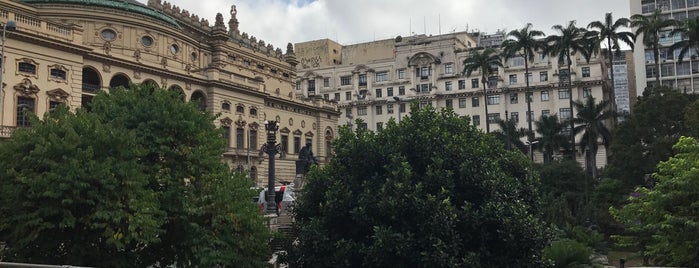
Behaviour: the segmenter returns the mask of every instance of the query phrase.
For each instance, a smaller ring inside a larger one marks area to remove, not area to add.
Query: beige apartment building
[[[420,106],[431,105],[437,108],[451,107],[457,114],[470,116],[473,123],[485,131],[485,124],[490,124],[490,131],[498,130],[495,120],[509,118],[518,122],[518,126],[527,128],[529,118],[536,120],[541,116],[556,114],[564,120],[573,116],[568,99],[581,100],[589,95],[599,100],[613,98],[613,93],[606,84],[606,69],[602,56],[594,56],[588,64],[579,54],[575,56],[571,69],[572,93],[564,86],[560,86],[560,77],[567,77],[567,66],[540,54],[530,63],[530,86],[532,90],[532,115],[527,115],[524,59],[519,57],[508,60],[487,82],[487,94],[484,95],[478,71],[467,77],[463,73],[463,62],[479,44],[497,47],[504,39],[504,34],[485,35],[477,33],[457,32],[432,36],[420,35],[348,45],[341,45],[328,39],[305,42],[296,44],[296,54],[299,61],[296,93],[337,101],[341,114],[338,125],[352,125],[357,118],[364,120],[362,126],[374,130],[381,129],[391,118],[398,120],[410,110],[409,102],[416,100]],[[602,145],[596,157],[599,166],[606,166],[606,153]],[[584,163],[586,155],[578,153],[578,161]],[[541,153],[535,152],[535,160],[543,161]],[[484,114],[484,105],[488,105],[488,115]]]
[[[40,115],[49,111],[56,105],[63,103],[74,109],[87,106],[96,93],[132,83],[152,83],[163,89],[181,92],[184,101],[201,100],[201,110],[222,114],[214,123],[223,128],[229,145],[222,158],[232,167],[247,171],[261,186],[267,182],[267,157],[259,152],[266,139],[264,121],[276,119],[280,124],[277,140],[286,149],[287,157],[277,162],[276,173],[279,180],[293,181],[295,173],[294,162],[301,147],[307,142],[312,142],[315,154],[321,163],[327,161],[331,153],[330,143],[337,135],[337,123],[340,114],[334,102],[318,99],[297,98],[294,89],[298,60],[290,43],[284,51],[239,30],[235,6],[231,7],[228,23],[220,13],[213,23],[161,0],[150,0],[147,5],[131,0],[0,0],[0,22],[15,21],[16,31],[7,30],[4,50],[0,131],[0,140],[11,138],[12,131],[19,127],[31,127],[24,109]]]
[[[643,36],[637,37],[633,57],[638,66],[635,70],[635,84],[642,87],[636,93],[640,96],[643,92],[643,87],[656,85],[656,74],[659,74],[662,85],[676,88],[683,92],[690,93],[699,93],[699,56],[696,50],[690,49],[680,63],[679,50],[670,53],[669,47],[683,38],[678,35],[671,35],[672,28],[668,28],[659,32],[660,51],[659,56],[659,67],[655,63],[653,49],[645,46],[641,41]],[[632,0],[630,4],[630,14],[650,15],[657,9],[661,9],[661,16],[666,19],[684,20],[699,17],[699,0]]]

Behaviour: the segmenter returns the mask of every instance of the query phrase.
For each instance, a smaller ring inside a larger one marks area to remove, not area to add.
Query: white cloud
[[[446,33],[453,30],[460,31],[476,29],[487,32],[493,32],[499,29],[511,30],[521,27],[530,22],[538,29],[551,33],[550,27],[558,23],[563,25],[572,20],[578,20],[578,26],[583,27],[593,20],[602,20],[606,12],[613,12],[615,17],[629,17],[629,2],[624,0],[598,0],[576,1],[544,0],[436,0],[432,1],[416,0],[351,0],[240,0],[234,1],[212,0],[201,1],[181,0],[169,0],[174,4],[210,21],[214,21],[216,13],[222,13],[227,23],[231,4],[236,4],[240,30],[283,49],[289,41],[293,43],[328,38],[347,44],[390,38],[400,35],[409,35],[411,31],[418,34],[424,33],[431,34]],[[144,3],[148,0],[138,0]]]

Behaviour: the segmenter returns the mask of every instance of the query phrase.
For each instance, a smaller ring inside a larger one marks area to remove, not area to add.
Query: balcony
[[[87,83],[83,83],[82,86],[82,91],[84,92],[93,93],[97,93],[101,88],[101,86],[99,85],[91,84]]]

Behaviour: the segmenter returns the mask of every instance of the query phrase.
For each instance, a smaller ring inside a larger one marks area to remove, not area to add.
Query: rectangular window
[[[383,114],[383,110],[381,105],[377,105],[376,107],[375,105],[375,110],[377,115],[379,115]]]
[[[347,118],[351,118],[352,116],[352,108],[346,108],[345,111],[345,115]]]
[[[512,85],[517,83],[517,75],[515,74],[510,74],[509,77],[509,84]]]
[[[308,82],[308,86],[307,88],[310,94],[311,92],[315,93],[315,80],[309,80]]]
[[[547,90],[543,90],[545,91],[541,91],[541,99],[542,103],[544,101],[549,101],[549,91]]]
[[[530,71],[529,73],[525,73],[525,80],[526,78],[525,82],[530,83],[533,81],[532,74]]]
[[[54,79],[61,80],[66,80],[67,76],[66,71],[60,69],[54,68],[53,67],[50,71],[50,77]]]
[[[451,63],[446,63],[444,66],[444,70],[445,74],[451,74],[453,71],[453,64]]]
[[[519,121],[519,116],[518,112],[512,112],[510,115],[510,120],[513,122],[518,123]]]
[[[328,94],[323,94],[323,98],[326,100],[330,100],[330,96],[329,98],[330,95]]]
[[[397,71],[398,80],[399,79],[405,79],[405,75],[406,71],[405,69],[401,69]]]
[[[55,110],[56,108],[62,104],[63,104],[62,102],[50,101],[49,102],[49,111],[51,112]]]
[[[360,74],[358,77],[359,82],[359,86],[367,86],[367,79],[366,74]]]
[[[351,76],[341,76],[340,78],[340,82],[341,86],[351,85]]]
[[[340,101],[340,93],[335,93],[334,96],[334,100],[336,101]]]
[[[590,67],[582,67],[582,77],[590,77]]]
[[[399,112],[402,113],[406,112],[406,107],[405,103],[400,103],[399,108]]]
[[[487,84],[488,88],[497,88],[498,77],[496,76],[492,76],[488,78]]]
[[[560,108],[559,111],[559,115],[561,122],[566,121],[572,118],[571,109],[569,108]]]
[[[16,120],[16,126],[21,127],[27,127],[31,126],[30,119],[28,112],[35,112],[35,100],[32,98],[18,97],[17,101]]]
[[[32,74],[36,74],[36,65],[30,63],[24,62],[20,62],[18,66],[18,71],[24,73]]]
[[[405,95],[405,87],[403,86],[399,86],[399,90],[398,95],[401,96]]]
[[[422,67],[417,69],[419,69],[419,76],[421,80],[427,80],[431,74],[431,67]]]
[[[297,81],[296,84],[296,90],[299,91],[302,89],[302,83],[301,81]]]
[[[479,97],[473,97],[472,100],[472,107],[479,107]]]
[[[457,107],[462,108],[466,108],[466,100],[467,102],[466,98],[459,98],[459,104],[458,104],[459,106]]]
[[[550,115],[550,110],[542,110],[541,115],[542,117],[546,117]]]
[[[223,126],[222,128],[224,132],[223,135],[223,137],[226,143],[226,147],[230,147],[230,137],[231,131],[229,126]]]
[[[249,148],[252,150],[257,150],[257,134],[258,136],[257,130],[250,130],[249,133]]]
[[[330,87],[330,78],[327,77],[323,79],[323,84],[325,88],[326,88]]]
[[[445,84],[445,91],[451,91],[452,89],[452,81],[446,81]]]
[[[584,87],[583,90],[583,98],[587,98],[587,97],[591,96],[591,88],[589,87]]]
[[[244,129],[242,128],[236,128],[236,148],[239,149],[245,148],[244,147]]]
[[[534,118],[534,111],[530,111],[532,112],[527,112],[527,122],[534,120],[535,116]]]
[[[425,93],[429,93],[431,90],[431,83],[429,84],[422,84],[418,85],[419,87],[419,91],[417,92]]]
[[[471,88],[479,88],[479,84],[478,79],[471,79]]]
[[[480,125],[480,116],[478,115],[473,115],[472,118],[473,125],[477,125],[476,126]]]
[[[466,88],[465,84],[465,80],[458,80],[458,89],[461,90],[465,89]]]
[[[559,89],[558,93],[559,97],[559,99],[566,99],[570,98],[570,91],[567,89]]]
[[[500,95],[488,95],[487,98],[487,104],[490,105],[498,105],[500,102]]]
[[[301,137],[294,137],[293,142],[294,140],[294,154],[298,154],[300,150],[301,146]]]
[[[347,99],[348,101],[352,99],[352,97],[351,92],[347,92],[345,93],[346,97],[346,101]]]
[[[357,114],[358,116],[362,116],[367,115],[367,107],[365,106],[358,106],[357,109]]]
[[[288,135],[282,134],[281,137],[281,143],[282,151],[286,153],[288,153]]]
[[[382,96],[382,90],[383,89],[379,88],[375,90],[376,96],[374,97],[378,98],[381,98]]]
[[[387,104],[387,114],[393,114],[394,112],[394,108],[393,104]]]
[[[511,67],[524,66],[525,64],[524,58],[520,56],[516,57],[515,57],[511,59],[510,60],[510,65]]]
[[[377,82],[381,82],[388,81],[388,73],[387,71],[383,71],[381,72],[377,72],[375,75],[375,81]]]
[[[392,87],[388,87],[387,90],[387,97],[392,97],[393,95],[393,89]]]
[[[544,82],[548,81],[548,75],[547,71],[541,71],[540,74],[540,82]]]
[[[534,92],[529,92],[525,94],[527,95],[527,101],[531,103],[532,101],[533,103],[533,100]]]
[[[421,100],[419,103],[419,108],[421,108],[421,109],[429,105],[431,105],[430,102],[429,102],[425,100]]]
[[[377,122],[376,125],[376,129],[378,130],[382,130],[383,128],[383,122]]]
[[[446,99],[445,102],[445,106],[449,108],[453,108],[453,99]]]
[[[518,93],[510,93],[509,98],[510,96],[510,104],[517,104],[518,102]]]
[[[493,124],[497,123],[497,122],[500,118],[500,113],[489,113],[487,116],[487,120],[488,124]]]

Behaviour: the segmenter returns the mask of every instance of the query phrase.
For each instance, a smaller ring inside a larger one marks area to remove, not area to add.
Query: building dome
[[[180,28],[179,24],[177,23],[175,19],[157,10],[151,8],[135,0],[20,0],[23,2],[29,4],[73,4],[83,6],[95,6],[116,9],[135,13],[153,18],[162,21],[175,27]]]

